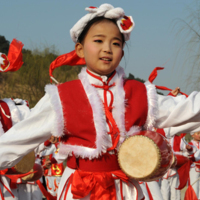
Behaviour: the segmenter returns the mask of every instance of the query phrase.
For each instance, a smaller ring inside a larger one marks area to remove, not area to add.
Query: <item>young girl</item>
[[[64,58],[70,62],[75,63],[79,63],[79,58],[86,61],[86,68],[83,68],[79,76],[79,80],[72,81],[57,85],[47,85],[45,89],[46,94],[32,110],[29,117],[12,128],[4,135],[0,137],[0,169],[11,167],[17,163],[22,157],[35,148],[41,143],[45,141],[52,135],[62,137],[62,141],[57,159],[59,163],[67,158],[67,167],[63,175],[59,188],[58,199],[123,199],[130,200],[143,199],[143,195],[141,190],[137,181],[129,178],[120,170],[117,160],[117,154],[120,144],[128,137],[143,129],[151,130],[154,126],[160,128],[177,126],[173,134],[182,132],[183,128],[190,131],[200,130],[200,93],[194,92],[186,99],[185,96],[174,97],[170,96],[161,96],[157,95],[154,85],[148,82],[144,84],[133,80],[126,80],[123,69],[119,66],[123,53],[124,44],[129,38],[134,25],[132,18],[125,16],[123,9],[114,7],[108,4],[103,4],[99,8],[91,7],[86,9],[90,12],[78,21],[70,31],[72,39],[76,43],[75,48],[76,52],[74,58],[74,52],[61,57],[54,62],[55,66]],[[71,60],[68,55],[73,55]]]

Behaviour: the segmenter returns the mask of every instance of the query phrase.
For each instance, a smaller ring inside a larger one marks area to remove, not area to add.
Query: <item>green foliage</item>
[[[7,41],[5,37],[0,35],[0,51],[1,53],[5,53],[7,56],[8,52],[10,43],[8,40]]]
[[[18,71],[14,72],[9,72],[1,74],[2,76],[0,84],[1,84],[0,98],[20,98],[25,99],[29,101],[30,107],[34,106],[44,94],[44,88],[46,84],[50,83],[49,72],[49,67],[52,61],[58,56],[55,51],[50,48],[45,48],[42,50],[35,49],[32,51],[23,48],[23,59],[24,63],[22,67]],[[58,81],[60,83],[71,80],[76,79],[77,75],[80,71],[81,67],[76,66],[72,67],[68,66],[62,66],[62,67],[55,69],[54,76]]]

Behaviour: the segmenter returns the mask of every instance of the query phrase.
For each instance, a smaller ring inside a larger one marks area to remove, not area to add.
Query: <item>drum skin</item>
[[[147,182],[156,180],[160,178],[165,174],[172,164],[173,160],[173,153],[170,145],[166,139],[160,134],[152,131],[141,131],[125,140],[120,147],[118,155],[118,160],[120,167],[125,174],[131,178],[135,179],[139,181],[143,181]]]
[[[33,170],[33,168],[35,161],[35,154],[33,150],[32,152],[31,152],[23,157],[14,167],[8,169],[7,174],[23,174],[28,173],[32,168]]]

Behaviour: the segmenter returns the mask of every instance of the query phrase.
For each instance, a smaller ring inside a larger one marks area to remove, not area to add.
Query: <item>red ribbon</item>
[[[163,70],[165,68],[163,67],[156,67],[151,73],[148,80],[149,80],[149,82],[153,83],[153,82],[157,76],[158,75],[157,71],[159,70]]]
[[[12,71],[17,71],[23,64],[22,54],[22,50],[23,46],[24,46],[22,42],[18,41],[15,39],[14,38],[10,45],[9,49],[8,56],[7,56],[10,63],[10,66],[3,72]]]
[[[149,82],[153,83],[153,82],[157,76],[158,75],[157,71],[159,70],[163,70],[165,68],[163,67],[156,67],[151,73],[148,80],[149,80]],[[161,90],[165,90],[172,91],[172,89],[170,89],[164,86],[159,86],[155,85],[156,88]],[[181,93],[181,94],[186,96],[187,98],[188,96],[188,95],[180,91],[179,93]]]
[[[121,170],[112,172],[101,172],[103,173],[97,172],[88,172],[77,170],[76,170],[73,175],[71,190],[74,199],[78,199],[83,198],[89,194],[91,192],[90,196],[90,200],[100,200],[98,199],[104,200],[108,200],[106,199],[112,200],[116,200],[116,192],[114,179],[120,179],[125,182],[128,183],[128,178]],[[114,173],[116,177],[113,176]]]
[[[179,190],[180,190],[184,188],[186,185],[189,178],[190,165],[194,162],[192,160],[188,160],[188,162],[187,162],[183,165],[176,171],[178,171],[179,179],[180,184],[179,184],[178,188],[175,188]]]
[[[78,57],[78,55],[77,55],[75,50],[74,50],[70,52],[59,56],[50,64],[49,73],[49,74],[52,78],[53,76],[52,74],[54,69],[63,65],[68,65],[72,66],[77,65],[85,65],[86,63],[85,64],[85,59],[83,58]]]
[[[54,196],[53,196],[48,192],[47,191],[44,187],[40,181],[41,180],[37,180],[36,182],[38,185],[42,193],[46,198],[48,200],[55,200],[58,198]]]

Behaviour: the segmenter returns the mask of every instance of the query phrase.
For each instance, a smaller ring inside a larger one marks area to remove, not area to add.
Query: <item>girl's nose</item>
[[[109,54],[113,54],[112,53],[111,45],[109,44],[104,44],[103,51]]]

